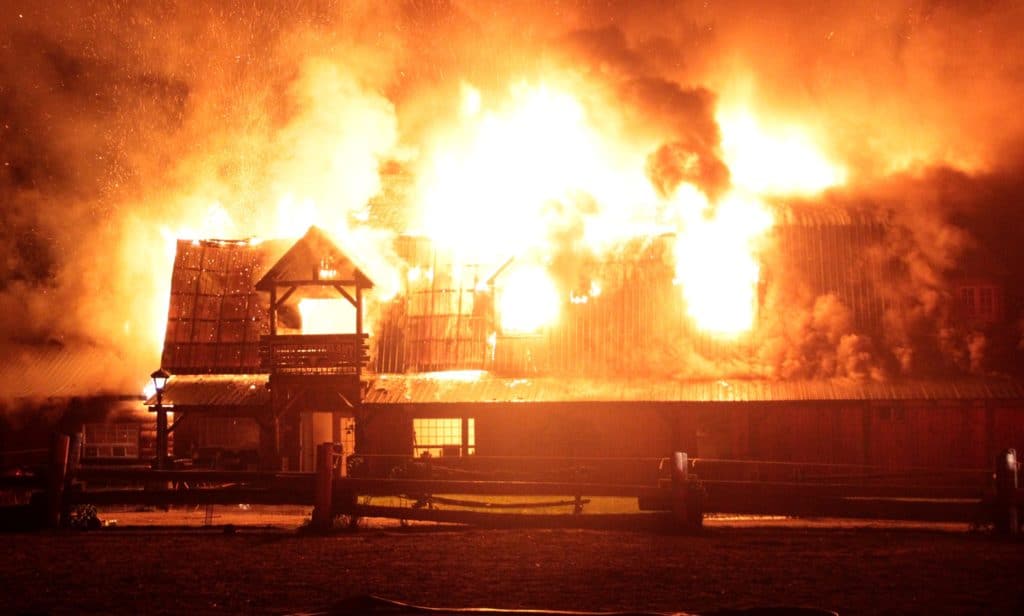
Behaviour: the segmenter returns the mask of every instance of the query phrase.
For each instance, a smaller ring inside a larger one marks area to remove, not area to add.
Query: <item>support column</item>
[[[688,457],[686,452],[673,452],[671,474],[671,506],[676,529],[690,531],[700,529],[703,524],[703,493],[699,483],[688,473]]]
[[[1019,467],[1016,450],[1011,448],[1002,451],[996,458],[994,473],[996,486],[996,501],[994,527],[997,534],[1007,536],[1014,536],[1019,533],[1020,525],[1019,514],[1017,505],[1018,475]]]
[[[64,489],[67,477],[67,472],[70,443],[70,438],[64,434],[55,434],[51,444],[49,464],[49,478],[47,508],[47,524],[49,528],[60,528],[62,518]]]
[[[362,359],[361,361],[363,340],[362,336],[363,332],[363,303],[362,286],[357,278],[355,287],[356,301],[356,327],[357,341],[356,356],[359,358],[356,363],[356,373],[357,385],[361,382]],[[360,393],[361,400],[361,384],[357,390]]]
[[[330,530],[333,519],[333,485],[334,479],[333,466],[334,448],[332,443],[322,443],[317,445],[316,453],[315,504],[312,516],[312,525],[315,530],[322,532]]]
[[[160,391],[157,394],[156,417],[156,453],[155,468],[158,470],[164,470],[166,466],[168,454],[168,417],[166,408],[162,404],[162,395]]]
[[[270,289],[269,312],[270,335],[273,336],[277,334],[276,330],[277,328],[277,292],[276,285]]]

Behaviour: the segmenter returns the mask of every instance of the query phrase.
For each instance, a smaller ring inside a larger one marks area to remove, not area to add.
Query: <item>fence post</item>
[[[70,436],[67,478],[66,484],[73,479],[81,464],[82,445],[83,435],[81,432],[77,432]]]
[[[337,466],[335,476],[339,478],[343,478],[347,477],[348,452],[346,452],[343,443],[336,442],[334,446],[334,451],[337,458]]]
[[[672,458],[671,476],[672,480],[672,510],[674,519],[678,528],[685,529],[692,529],[701,528],[703,521],[703,507],[700,490],[695,481],[691,480],[688,470],[688,455],[684,452],[674,452]]]
[[[316,454],[315,500],[312,516],[312,525],[315,530],[324,531],[330,530],[333,518],[333,488],[334,476],[333,469],[334,443],[322,443],[317,445]]]
[[[49,528],[59,528],[61,523],[63,504],[63,496],[67,475],[67,471],[70,443],[70,437],[64,434],[55,434],[51,443],[49,462],[49,478],[47,509],[47,524]]]
[[[1018,487],[1018,472],[1019,466],[1015,449],[1010,448],[1000,452],[996,459],[994,476],[996,485],[996,496],[994,528],[997,534],[1011,536],[1016,535],[1019,531],[1019,522],[1016,495]]]

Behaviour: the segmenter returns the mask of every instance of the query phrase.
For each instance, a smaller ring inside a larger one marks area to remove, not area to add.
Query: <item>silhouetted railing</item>
[[[369,360],[366,334],[330,334],[326,335],[292,335],[262,336],[260,344],[261,367],[273,373],[306,374],[355,374],[358,368],[365,366]]]

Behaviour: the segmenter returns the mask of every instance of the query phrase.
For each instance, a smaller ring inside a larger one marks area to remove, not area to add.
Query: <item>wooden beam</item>
[[[357,315],[358,313],[358,305],[356,299],[352,297],[352,295],[347,292],[341,284],[333,285],[335,289],[357,309]],[[357,291],[358,294],[358,287],[356,287]]]
[[[362,286],[357,285],[355,290],[356,294],[355,308],[356,310],[356,332],[357,336],[362,336],[363,334]],[[357,380],[361,380],[362,364],[364,362],[358,362],[356,370],[356,376]]]
[[[529,514],[495,513],[483,511],[465,511],[445,509],[416,509],[404,507],[389,507],[385,506],[336,504],[335,513],[342,513],[364,517],[379,517],[403,520],[412,520],[471,525],[488,528],[575,528],[649,530],[668,528],[670,524],[669,517],[662,513],[599,513],[579,515],[570,513],[560,514],[549,514],[539,513]]]
[[[178,425],[184,417],[184,413],[179,411],[175,411],[175,418],[173,422],[168,429],[168,433],[173,432]]]
[[[303,286],[329,286],[340,285],[356,287],[358,282],[354,280],[326,279],[298,279],[294,280],[285,280],[275,281],[275,286],[280,287]]]
[[[356,289],[356,297],[354,302],[353,302],[356,308],[356,335],[362,335],[363,331],[362,288],[357,286]]]
[[[83,481],[114,481],[184,483],[193,484],[203,482],[272,485],[283,487],[295,487],[299,489],[312,489],[314,474],[309,472],[247,471],[201,470],[171,470],[159,471],[146,468],[97,467],[83,466],[76,473],[74,478]]]
[[[69,492],[66,499],[71,505],[80,504],[109,505],[115,504],[162,505],[186,505],[215,504],[230,505],[242,503],[253,504],[270,504],[275,505],[290,504],[307,506],[313,502],[313,490],[296,487],[276,487],[272,488],[203,488],[164,490],[137,490],[81,491]]]
[[[270,289],[269,309],[270,335],[276,335],[277,325],[277,309],[276,294],[277,290],[275,286]]]
[[[482,495],[557,496],[613,496],[635,498],[641,496],[661,496],[666,490],[654,485],[609,484],[570,482],[487,481],[459,480],[380,479],[346,478],[337,480],[340,484],[335,486],[335,492],[351,492],[358,495],[383,496],[435,494]]]
[[[295,286],[291,286],[280,299],[277,300],[274,309],[276,310],[280,308],[290,297],[298,288]]]

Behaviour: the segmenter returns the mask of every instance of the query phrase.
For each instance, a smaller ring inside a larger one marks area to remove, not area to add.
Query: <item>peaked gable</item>
[[[276,286],[289,283],[322,280],[334,280],[341,284],[348,284],[367,288],[372,287],[373,283],[348,255],[343,252],[322,230],[315,226],[311,226],[305,235],[294,244],[270,269],[256,284],[256,289],[263,291],[270,291]]]

